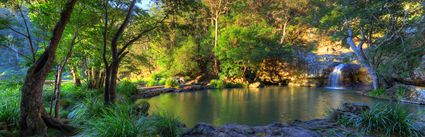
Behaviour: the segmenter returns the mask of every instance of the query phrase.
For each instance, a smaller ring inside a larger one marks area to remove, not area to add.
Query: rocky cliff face
[[[367,75],[367,71],[355,62],[355,59],[353,53],[335,54],[325,54],[319,55],[312,52],[307,52],[298,51],[296,54],[295,59],[291,61],[286,61],[282,60],[274,59],[265,60],[260,66],[260,70],[257,74],[262,81],[267,84],[298,86],[314,87],[321,86],[326,86],[328,83],[328,77],[336,65],[343,63],[346,64],[342,70],[343,84],[346,86],[352,86],[356,84],[367,83],[370,81]]]

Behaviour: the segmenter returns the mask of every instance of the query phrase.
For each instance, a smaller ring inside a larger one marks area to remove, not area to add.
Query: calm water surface
[[[244,124],[253,126],[258,125],[265,125],[274,122],[289,122],[295,120],[309,120],[317,118],[324,118],[329,110],[340,106],[346,102],[362,102],[372,106],[378,103],[384,103],[388,104],[391,102],[371,98],[358,95],[349,90],[334,90],[318,88],[286,87],[269,87],[257,89],[236,89],[208,90],[192,92],[176,93],[164,94],[147,100],[152,105],[151,113],[157,110],[166,111],[179,117],[187,126],[192,127],[198,122],[204,122],[219,126],[228,123],[233,123]],[[403,107],[412,112],[425,111],[425,106],[409,104],[401,104]]]

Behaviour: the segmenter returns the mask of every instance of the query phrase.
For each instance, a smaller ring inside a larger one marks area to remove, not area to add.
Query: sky
[[[138,2],[135,4],[139,7],[141,7],[141,8],[146,10],[149,9],[151,2],[151,0],[142,0]]]

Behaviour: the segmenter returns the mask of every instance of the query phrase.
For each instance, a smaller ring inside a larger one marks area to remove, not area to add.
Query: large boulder
[[[400,100],[404,102],[414,103],[419,104],[425,104],[425,87],[415,86],[411,85],[397,84],[391,87],[392,88],[387,89],[388,94],[389,94],[395,99]]]

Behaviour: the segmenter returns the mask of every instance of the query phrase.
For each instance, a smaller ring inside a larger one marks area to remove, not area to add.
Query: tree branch
[[[32,58],[27,56],[24,54],[10,47],[3,44],[0,44],[0,46],[2,46],[11,50],[21,56],[29,60],[32,60]]]
[[[124,54],[122,53],[131,45],[138,40],[145,34],[153,30],[159,26],[158,24],[159,24],[163,23],[166,18],[167,18],[170,13],[171,12],[167,12],[167,13],[161,20],[156,22],[155,25],[152,25],[154,26],[141,32],[135,37],[131,39],[131,40],[126,43],[125,44],[122,49],[118,52],[118,55]]]
[[[7,28],[16,33],[25,37],[29,37],[27,35],[23,33],[18,31],[18,30],[13,29],[11,26],[7,26]]]
[[[29,29],[26,19],[24,15],[20,6],[21,5],[17,5],[17,7],[23,20],[25,27],[27,35],[26,35],[28,39],[30,45],[32,56],[32,61],[34,62],[36,61],[35,56],[35,50],[33,44],[31,35]]]
[[[128,24],[130,22],[131,14],[135,5],[136,1],[137,0],[133,0],[130,5],[129,10],[128,8],[127,14],[124,21],[120,26],[118,30],[112,40],[111,45],[116,46],[118,43],[118,39],[120,38]]]

